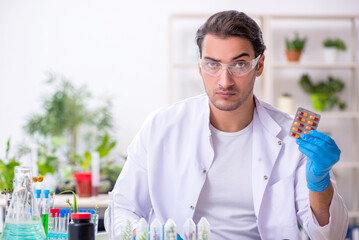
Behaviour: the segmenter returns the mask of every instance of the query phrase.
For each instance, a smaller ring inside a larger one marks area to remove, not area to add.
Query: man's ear
[[[262,54],[257,64],[256,78],[257,77],[259,77],[263,72],[264,66],[265,56],[266,55]]]

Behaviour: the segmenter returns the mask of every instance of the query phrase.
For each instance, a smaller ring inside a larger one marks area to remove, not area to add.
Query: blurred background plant
[[[331,38],[327,37],[329,38],[325,38],[322,43],[324,47],[329,48],[335,48],[341,51],[346,51],[346,45],[342,39],[338,38]]]
[[[288,37],[285,38],[286,48],[286,52],[287,60],[291,62],[295,62],[299,61],[303,50],[306,44],[307,40],[306,36],[302,38],[300,37],[298,32],[295,32],[295,35],[293,39],[289,39]]]
[[[101,176],[107,178],[106,174],[110,174],[109,179],[114,179],[114,175],[120,173],[121,167],[117,166],[118,163],[117,158],[122,158],[125,156],[113,156],[114,160],[109,160],[105,159],[116,145],[116,141],[110,141],[109,133],[114,133],[112,110],[112,104],[109,99],[105,99],[100,106],[91,108],[89,102],[94,99],[85,86],[75,87],[70,80],[62,75],[53,73],[48,73],[46,82],[53,90],[42,97],[42,112],[31,114],[28,119],[24,127],[25,131],[36,146],[38,159],[37,163],[39,174],[43,175],[50,174],[55,174],[59,175],[60,180],[57,192],[65,190],[74,190],[73,171],[85,171],[90,168],[91,160],[91,152],[98,151],[102,159],[101,166],[103,171]],[[20,145],[19,152],[20,156],[24,156],[32,151],[32,147],[27,143]],[[81,149],[87,149],[80,156]],[[114,168],[109,170],[109,165]]]
[[[11,193],[13,190],[14,170],[15,166],[19,166],[20,164],[16,159],[16,157],[9,157],[10,145],[10,140],[9,138],[7,142],[5,158],[1,159],[0,160],[0,191],[4,193]]]
[[[289,39],[287,36],[285,40],[286,42],[286,49],[289,50],[293,50],[297,51],[302,52],[305,46],[307,39],[306,37],[301,38],[298,32],[295,32],[295,35],[293,39]]]
[[[344,101],[340,100],[337,94],[343,90],[345,86],[344,82],[340,79],[329,76],[326,81],[320,81],[317,83],[313,83],[311,79],[308,74],[303,74],[299,82],[299,84],[303,90],[307,93],[311,95],[312,100],[314,109],[318,111],[322,111],[329,110],[338,105],[339,109],[343,111],[346,107],[346,103]]]

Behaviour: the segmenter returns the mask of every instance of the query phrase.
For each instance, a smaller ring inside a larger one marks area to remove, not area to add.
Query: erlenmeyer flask
[[[30,167],[16,166],[15,169],[15,175],[14,190],[9,209],[7,214],[5,220],[2,239],[7,240],[21,240],[19,239],[45,240],[46,238],[39,213],[39,212],[35,206],[34,197],[32,189],[32,172]]]

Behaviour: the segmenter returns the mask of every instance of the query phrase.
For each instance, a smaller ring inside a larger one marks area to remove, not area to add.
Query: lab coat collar
[[[266,103],[260,100],[254,95],[255,106],[255,110],[257,113],[258,119],[261,124],[261,128],[262,127],[267,131],[274,137],[278,137],[282,141],[281,137],[278,136],[281,131],[281,128],[279,124],[269,115],[268,111],[273,111],[272,109],[273,107]],[[210,110],[209,101],[210,101],[207,95],[208,94],[202,94],[203,100],[203,105],[204,103],[202,115],[204,119],[205,124],[203,125],[205,129],[206,133],[207,131],[210,137],[211,134],[210,125]]]
[[[265,105],[269,105],[268,104],[263,102],[260,100],[254,95],[254,98],[255,104],[259,119],[265,129],[270,132],[273,136],[277,136],[281,130],[281,127],[277,124],[279,123],[275,122],[265,109]],[[210,112],[209,99],[206,93],[202,95],[204,97],[205,101],[204,100],[205,105],[204,110],[204,116],[206,120],[206,124],[204,125],[209,134],[211,134],[210,127]]]
[[[254,97],[258,117],[263,126],[271,135],[276,136],[280,133],[281,129],[281,128],[277,122],[273,120],[274,119],[270,116],[265,108],[268,104],[263,102],[260,100],[255,96]]]

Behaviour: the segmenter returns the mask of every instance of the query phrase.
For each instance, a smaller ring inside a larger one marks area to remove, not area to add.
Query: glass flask
[[[2,239],[5,240],[24,240],[28,239],[37,240],[45,240],[46,238],[39,212],[36,206],[33,192],[32,187],[32,171],[30,167],[16,166],[15,169],[15,175],[14,190],[8,211],[5,220]]]

